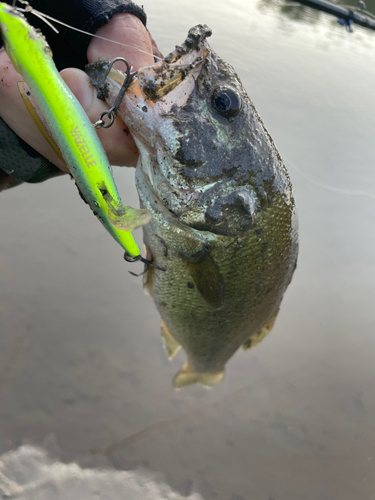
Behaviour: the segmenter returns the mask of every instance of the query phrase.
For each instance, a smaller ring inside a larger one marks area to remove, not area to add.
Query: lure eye
[[[216,89],[212,95],[211,101],[214,108],[222,117],[229,118],[235,117],[240,111],[242,106],[241,98],[233,89],[226,87],[221,87]]]

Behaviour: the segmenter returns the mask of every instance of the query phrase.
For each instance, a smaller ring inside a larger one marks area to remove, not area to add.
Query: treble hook
[[[124,259],[128,262],[134,263],[135,262],[140,261],[146,265],[146,267],[144,271],[138,274],[128,271],[131,275],[138,277],[144,275],[148,270],[150,266],[161,271],[165,271],[166,270],[154,264],[153,262],[142,257],[141,254],[135,257],[133,257],[125,251],[124,255]]]
[[[104,82],[108,76],[111,69],[115,62],[120,61],[124,62],[126,66],[126,77],[121,87],[118,95],[115,101],[113,106],[107,111],[101,113],[98,120],[94,125],[95,129],[103,128],[107,128],[111,127],[117,115],[119,107],[126,91],[128,88],[133,78],[138,72],[131,72],[132,68],[129,64],[123,57],[117,57],[109,63],[108,68],[104,77]],[[109,121],[106,125],[103,119],[106,114]]]

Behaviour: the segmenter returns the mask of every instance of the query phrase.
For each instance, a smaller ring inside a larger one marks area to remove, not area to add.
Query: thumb
[[[95,62],[99,60],[111,60],[117,57],[122,57],[126,59],[131,66],[136,70],[141,67],[154,63],[152,41],[149,33],[138,17],[127,13],[122,13],[114,16],[109,23],[101,27],[95,34],[113,42],[106,41],[98,38],[92,38],[87,51],[87,58],[89,62]]]
[[[117,57],[124,57],[135,70],[153,63],[153,53],[151,37],[144,25],[136,16],[125,13],[121,13],[114,16],[109,23],[101,27],[95,34],[119,43],[115,43],[97,38],[92,38],[87,51],[88,62],[94,62],[98,60],[111,60]],[[126,127],[120,118],[116,118],[115,122],[109,129],[98,129],[98,135],[109,158],[111,164],[116,165],[137,166],[138,152],[133,140]],[[109,109],[104,102],[97,99],[95,90],[90,84],[87,76],[80,70],[70,68],[62,71],[61,75],[79,101],[93,123],[97,121],[102,112]]]

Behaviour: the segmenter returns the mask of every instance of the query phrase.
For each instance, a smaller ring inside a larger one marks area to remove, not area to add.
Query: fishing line
[[[302,177],[310,183],[318,187],[334,193],[353,196],[361,196],[369,198],[375,201],[375,195],[372,194],[365,191],[359,190],[352,190],[341,188],[330,186],[320,182],[313,179],[303,172],[296,167],[292,162],[288,160],[284,157],[285,161],[287,165],[292,167],[292,169],[296,170]]]
[[[38,11],[30,6],[26,0],[17,0],[24,5],[28,5],[24,8],[18,7],[15,9],[24,13],[31,13],[45,22],[49,26],[57,33],[59,33],[56,27],[55,27],[47,20],[50,20],[70,29],[79,32],[88,36],[96,38],[119,45],[128,48],[133,48],[144,54],[152,56],[157,59],[162,60],[162,58],[143,50],[138,47],[134,45],[129,44],[125,44],[94,34],[85,31],[75,27],[71,26],[48,15]]]

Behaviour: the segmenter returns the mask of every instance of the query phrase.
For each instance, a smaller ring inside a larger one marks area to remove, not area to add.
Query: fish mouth
[[[177,109],[185,107],[195,88],[205,62],[211,51],[206,39],[212,34],[212,30],[205,25],[198,25],[190,29],[184,42],[163,59],[151,65],[141,68],[134,73],[119,107],[118,112],[132,134],[143,159],[143,175],[147,176],[150,184],[159,195],[159,199],[173,199],[172,204],[178,204],[183,212],[197,196],[194,189],[182,181],[179,175],[170,175],[170,173],[181,166],[171,152],[178,140],[178,132],[175,125]],[[112,106],[116,99],[125,80],[125,74],[113,68],[108,71],[110,64],[107,60],[87,65],[86,70],[94,86],[98,91],[98,96]],[[179,200],[183,200],[182,208]]]
[[[206,41],[212,34],[212,30],[205,25],[198,25],[190,29],[184,42],[162,60],[149,67],[142,68],[137,72],[135,84],[129,88],[129,94],[135,88],[142,96],[151,112],[164,118],[160,122],[176,119],[175,110],[184,107],[194,89],[206,59],[211,50]],[[199,194],[191,187],[180,183],[180,176],[170,176],[169,172],[173,171],[175,160],[171,158],[169,148],[164,146],[164,140],[159,145],[157,154],[159,167],[156,171],[147,161],[143,163],[142,175],[148,179],[147,183],[153,194],[158,200],[167,199],[171,200],[169,211],[177,215],[182,211],[186,210]],[[179,200],[183,200],[183,207],[176,211],[171,209],[171,205],[180,205]],[[170,127],[169,132],[174,135],[175,131]]]
[[[128,86],[127,93],[134,92],[139,95],[139,89],[143,98],[147,101],[154,103],[162,99],[171,92],[190,76],[197,77],[200,69],[205,59],[209,53],[209,49],[205,41],[212,34],[212,30],[205,25],[197,25],[189,30],[187,37],[181,46],[176,46],[175,50],[163,59],[149,66],[144,67],[133,73],[133,77]],[[88,64],[85,68],[93,84],[98,89],[98,98],[105,100],[109,95],[107,79],[108,77],[122,87],[124,80],[124,73],[113,68],[108,72],[111,63],[107,61],[97,61],[99,62]]]
[[[187,38],[181,46],[176,46],[175,50],[163,59],[150,67],[144,68],[138,71],[137,77],[144,96],[148,100],[154,102],[162,98],[173,90],[178,86],[189,76],[198,72],[209,52],[209,51],[204,41],[212,34],[212,30],[205,25],[197,25],[189,30]]]
[[[146,99],[149,101],[155,102],[161,99],[172,91],[185,80],[186,77],[197,71],[200,67],[203,61],[203,57],[198,57],[190,63],[179,61],[175,63],[169,64],[163,60],[162,63],[156,64],[152,67],[154,74],[151,80],[147,71],[139,71],[138,76],[139,84]]]

